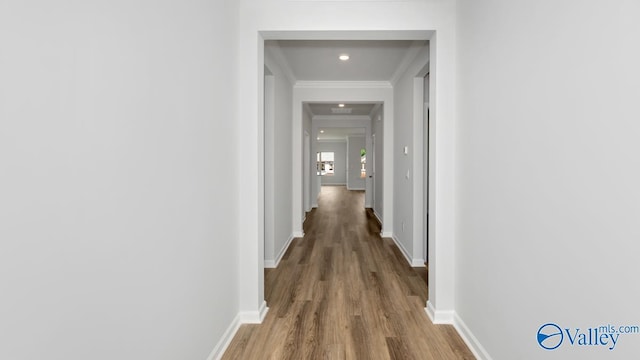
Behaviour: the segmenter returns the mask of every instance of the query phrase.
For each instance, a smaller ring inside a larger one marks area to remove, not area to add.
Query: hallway
[[[304,225],[305,237],[293,241],[277,268],[265,270],[265,296],[270,309],[262,325],[242,325],[222,359],[355,359],[474,359],[472,355],[451,325],[432,325],[424,310],[427,294],[426,277],[423,271],[411,268],[391,239],[381,239],[379,224],[370,212],[364,210],[364,191],[347,191],[344,186],[324,186],[318,200],[319,207],[308,214]]]

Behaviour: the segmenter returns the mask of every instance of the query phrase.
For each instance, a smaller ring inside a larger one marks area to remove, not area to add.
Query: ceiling
[[[414,41],[377,40],[280,40],[278,41],[267,41],[266,46],[278,46],[294,76],[297,81],[390,81],[401,64],[412,45]],[[344,54],[349,55],[349,60],[341,61],[338,57]]]
[[[365,136],[365,128],[361,127],[359,128],[320,128],[317,136],[317,140],[321,141],[344,140],[349,136],[358,135]]]
[[[358,115],[362,116],[366,116],[370,115],[376,103],[366,103],[356,104],[344,103],[344,107],[340,107],[338,103],[308,103],[308,110],[314,115],[326,116],[341,115],[350,115],[354,116]]]
[[[413,58],[417,52],[416,48],[425,45],[427,41],[397,40],[267,40],[264,47],[277,54],[276,58],[282,68],[291,70],[289,76],[297,82],[302,81],[386,81],[393,82]],[[314,115],[330,116],[337,115],[370,115],[375,103],[346,104],[342,110],[333,110],[338,108],[337,103],[308,103],[307,109]],[[339,55],[349,55],[349,61],[340,61]]]

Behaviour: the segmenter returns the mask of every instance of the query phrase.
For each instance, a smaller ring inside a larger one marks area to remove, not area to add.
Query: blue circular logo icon
[[[543,348],[547,350],[553,350],[557,348],[562,344],[563,340],[563,334],[561,328],[557,325],[553,323],[548,323],[543,325],[538,329],[537,336],[537,340],[539,345]]]

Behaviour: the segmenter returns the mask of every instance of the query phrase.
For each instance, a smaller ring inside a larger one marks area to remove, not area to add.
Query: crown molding
[[[272,59],[276,66],[279,66],[282,71],[287,79],[291,84],[296,84],[297,81],[293,72],[277,41],[275,41],[275,46],[265,46],[265,53],[269,55]],[[266,61],[266,55],[265,58]]]
[[[371,119],[369,116],[365,115],[315,115],[312,117],[312,121],[340,121],[351,120],[370,121]]]
[[[325,89],[362,89],[379,88],[392,89],[392,84],[387,81],[297,81],[294,86],[294,88],[299,89],[311,89],[309,88],[318,89],[316,88]]]
[[[376,103],[373,107],[370,113],[369,114],[369,118],[372,119],[374,118],[374,114],[378,111],[381,106],[381,104],[380,103]]]
[[[390,81],[390,85],[394,86],[404,74],[415,59],[424,46],[428,46],[425,41],[421,41],[415,40],[411,45],[405,56],[400,64],[394,73]]]
[[[343,138],[324,139],[316,140],[316,142],[321,143],[346,143],[347,141],[346,136]]]
[[[433,30],[400,30],[396,31],[376,30],[355,30],[351,31],[329,30],[309,30],[301,31],[278,30],[274,31],[261,31],[259,32],[264,40],[422,40],[431,39],[435,31]],[[342,0],[331,0],[335,2],[342,2]],[[423,0],[409,0],[412,1],[425,1]],[[323,0],[310,0],[314,2]]]

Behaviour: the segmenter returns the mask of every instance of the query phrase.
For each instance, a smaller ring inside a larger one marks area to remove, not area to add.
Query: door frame
[[[454,311],[454,196],[455,180],[454,176],[455,132],[454,120],[455,108],[455,33],[447,22],[436,26],[439,30],[395,30],[375,31],[363,29],[355,30],[310,31],[276,28],[269,30],[270,25],[261,26],[246,24],[240,36],[239,55],[242,60],[238,93],[258,99],[257,103],[240,106],[238,130],[241,134],[237,157],[243,160],[239,170],[240,194],[237,208],[241,216],[239,222],[239,244],[241,255],[239,269],[239,307],[244,319],[262,319],[266,313],[266,304],[264,300],[264,249],[263,245],[264,227],[264,190],[262,186],[264,165],[260,150],[263,146],[262,89],[265,40],[321,40],[329,38],[335,40],[430,40],[430,89],[431,130],[429,137],[430,158],[429,205],[431,211],[429,219],[429,251],[432,257],[429,275],[429,301],[427,305],[427,315],[436,323],[452,323]],[[302,165],[302,133],[300,125],[294,113],[293,131],[298,135],[294,142],[294,175],[293,189],[295,208],[302,207],[302,182],[300,169]],[[386,166],[393,167],[393,126],[385,128],[384,146],[383,161],[385,165],[384,192],[385,223],[391,227],[392,221],[386,221],[386,216],[392,216],[393,207],[387,203],[388,187],[393,179],[387,180],[386,173],[394,171]],[[392,103],[385,102],[385,121],[393,123]],[[391,150],[387,151],[388,144],[392,145]],[[297,109],[294,100],[294,111],[301,111]],[[249,64],[255,64],[253,70]]]

